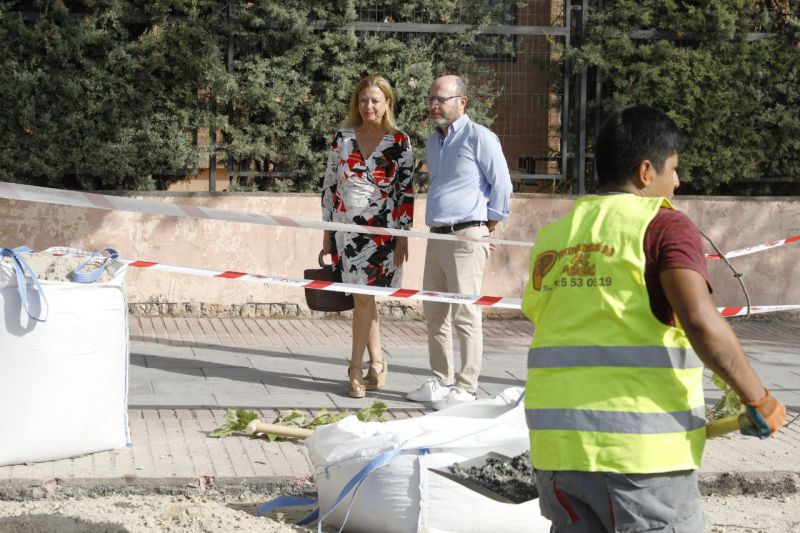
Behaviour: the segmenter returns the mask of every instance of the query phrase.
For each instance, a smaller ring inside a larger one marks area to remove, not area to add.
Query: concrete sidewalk
[[[367,399],[350,399],[346,393],[346,372],[350,343],[349,320],[144,318],[130,317],[130,377],[129,412],[133,447],[56,461],[0,468],[0,487],[41,487],[44,481],[59,478],[61,484],[124,486],[134,484],[193,484],[200,488],[212,485],[267,485],[290,481],[308,481],[312,471],[302,443],[256,440],[243,437],[209,438],[207,434],[224,423],[226,409],[236,407],[257,410],[268,423],[283,410],[296,409],[312,414],[321,408],[355,410],[379,399],[389,405],[388,419],[424,415],[425,406],[404,400],[404,394],[430,377],[424,322],[383,320],[381,327],[382,345],[390,368],[386,389],[368,393]],[[800,414],[800,323],[779,321],[751,321],[733,323],[752,362],[767,387],[790,409],[789,421]],[[761,441],[736,435],[709,441],[702,474],[729,472],[753,475],[799,472],[800,419],[769,440]],[[489,397],[510,386],[524,386],[527,351],[533,327],[525,320],[488,320],[484,322],[484,360],[479,397]],[[709,402],[720,395],[710,382],[706,388]]]

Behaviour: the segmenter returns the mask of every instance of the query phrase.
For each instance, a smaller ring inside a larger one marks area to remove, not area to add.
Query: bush
[[[681,154],[681,178],[691,180],[688,189],[697,193],[715,193],[732,189],[724,185],[733,180],[751,180],[782,178],[800,182],[800,67],[800,25],[797,3],[779,2],[759,2],[740,0],[645,2],[626,0],[606,4],[605,9],[592,15],[587,40],[577,48],[573,57],[576,68],[599,67],[603,82],[602,114],[636,103],[648,104],[669,114],[686,134],[687,144]],[[628,34],[633,30],[650,29],[673,33],[675,37],[669,40],[635,40]],[[772,38],[749,40],[750,32],[774,32]]]

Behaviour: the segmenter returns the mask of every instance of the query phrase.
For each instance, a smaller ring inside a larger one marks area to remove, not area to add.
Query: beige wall
[[[7,247],[26,245],[38,250],[53,246],[71,246],[90,250],[115,247],[123,257],[179,265],[301,278],[303,269],[315,266],[321,239],[321,231],[168,217],[0,200],[0,245]],[[800,198],[717,198],[678,197],[676,203],[725,251],[800,234]],[[303,291],[299,289],[134,269],[126,276],[130,303],[159,302],[181,305],[160,308],[184,313],[188,302],[209,304],[224,310],[246,304],[298,304],[292,308],[304,309]],[[800,284],[793,281],[800,252],[800,242],[732,261],[744,275],[753,305],[800,304]],[[156,193],[138,196],[153,200],[219,208],[234,211],[319,218],[319,200],[317,195],[175,193]],[[511,199],[512,217],[498,230],[498,238],[527,241],[535,240],[536,229],[564,212],[571,206],[571,197],[521,194]],[[519,297],[527,277],[528,248],[499,246],[487,266],[483,295]],[[737,283],[720,261],[712,261],[709,267],[718,305],[739,305],[745,303]],[[425,241],[411,238],[410,247],[411,261],[404,274],[403,287],[421,288]],[[425,195],[419,195],[415,208],[416,230],[424,230]]]

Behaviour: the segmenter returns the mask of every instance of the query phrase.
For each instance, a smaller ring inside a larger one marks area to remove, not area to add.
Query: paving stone
[[[330,346],[292,346],[287,349],[296,357],[305,356],[320,356],[316,358],[308,358],[314,360],[318,360],[332,358],[338,358],[349,359],[351,352],[350,347]]]
[[[138,380],[131,381],[128,386],[128,395],[135,394],[150,395],[154,394],[153,388],[151,382],[147,380],[137,379]]]
[[[163,368],[141,367],[130,366],[129,370],[129,379],[131,383],[138,381],[147,381],[145,382],[166,380],[175,381],[192,381],[206,378],[201,367],[190,368],[174,367]]]
[[[194,353],[191,346],[172,346],[161,344],[137,343],[132,343],[130,349],[130,355],[149,356],[160,356],[176,358],[194,358]]]
[[[168,393],[150,394],[130,394],[128,398],[129,408],[157,407],[172,406],[184,406],[195,408],[219,407],[216,400],[211,392],[195,392],[190,390],[182,391],[179,390]]]
[[[208,364],[210,363],[194,358],[176,358],[164,356],[145,356],[146,368],[167,370],[176,369],[194,369],[201,368],[204,364]]]
[[[321,395],[315,392],[299,391],[297,392],[269,392],[269,399],[271,403],[270,407],[277,409],[319,408],[324,407],[329,409],[336,407],[328,395]]]
[[[230,366],[249,367],[251,364],[249,358],[252,350],[248,349],[232,350],[222,350],[206,348],[194,348],[195,358],[199,360],[214,366]]]
[[[421,348],[402,346],[396,347],[385,347],[384,350],[392,359],[423,359],[429,366],[429,355],[427,347],[419,347]]]

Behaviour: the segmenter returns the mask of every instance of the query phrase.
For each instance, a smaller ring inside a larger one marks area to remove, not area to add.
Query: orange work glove
[[[746,413],[754,425],[743,429],[740,431],[745,435],[752,436],[756,436],[763,439],[769,436],[783,426],[786,418],[786,407],[781,403],[765,389],[765,393],[764,397],[756,401],[750,402],[743,402],[746,407]]]

